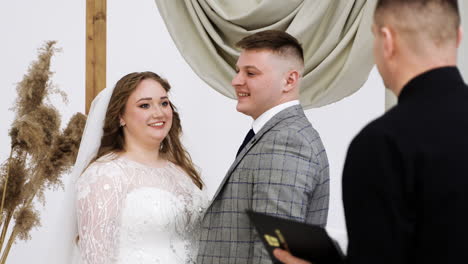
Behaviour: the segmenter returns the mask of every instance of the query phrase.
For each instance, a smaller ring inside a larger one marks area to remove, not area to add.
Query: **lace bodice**
[[[118,264],[123,263],[132,264],[167,263],[193,263],[196,258],[199,224],[204,210],[208,203],[205,193],[198,189],[186,173],[174,164],[169,162],[162,168],[152,168],[130,160],[126,158],[107,155],[90,165],[77,181],[77,214],[79,238],[78,244],[80,249],[82,261],[87,264]]]

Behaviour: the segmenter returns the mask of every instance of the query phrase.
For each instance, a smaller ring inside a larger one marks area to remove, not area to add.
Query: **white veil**
[[[70,263],[77,264],[81,263],[80,256],[76,242],[77,230],[75,196],[76,198],[75,182],[97,153],[100,145],[103,132],[103,127],[106,113],[108,106],[114,87],[102,90],[93,101],[87,119],[86,125],[82,137],[79,150],[76,161],[70,176],[66,179],[65,186],[65,196],[61,216],[64,218],[57,222],[65,226],[64,233],[60,234],[61,239],[58,239],[66,242],[64,255],[66,259],[61,263]]]

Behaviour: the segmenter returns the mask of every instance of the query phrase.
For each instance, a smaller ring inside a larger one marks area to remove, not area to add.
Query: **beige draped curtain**
[[[373,65],[371,24],[373,11],[375,4],[375,0],[203,0],[155,0],[159,10],[176,45],[185,59],[195,72],[208,84],[218,92],[231,98],[236,98],[234,90],[231,86],[231,80],[235,73],[235,63],[240,52],[233,46],[237,41],[246,36],[259,31],[270,29],[284,30],[294,36],[303,44],[305,60],[305,71],[300,94],[301,103],[305,108],[320,107],[337,101],[357,91],[366,80]]]

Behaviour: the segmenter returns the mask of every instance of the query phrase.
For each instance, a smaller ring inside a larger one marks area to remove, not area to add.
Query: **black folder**
[[[289,251],[292,255],[312,262],[315,264],[332,264],[343,263],[344,255],[339,246],[335,241],[331,239],[324,228],[316,225],[312,225],[285,219],[247,210],[247,213],[271,258],[274,263],[282,263],[274,257],[273,252],[274,248],[281,248]]]

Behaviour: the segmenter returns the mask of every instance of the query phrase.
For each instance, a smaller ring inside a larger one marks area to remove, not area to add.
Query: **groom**
[[[307,119],[299,102],[299,88],[304,68],[303,51],[298,41],[290,35],[281,31],[268,30],[254,34],[239,41],[237,45],[242,51],[236,65],[237,73],[232,81],[238,98],[237,110],[254,118],[252,128],[247,135],[237,154],[236,158],[217,191],[203,221],[198,258],[198,263],[206,264],[223,263],[271,263],[269,257],[245,212],[246,209],[303,222],[325,226],[327,218],[329,197],[329,173],[327,156],[319,135]]]

